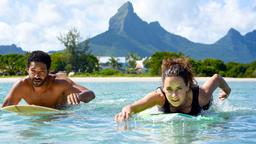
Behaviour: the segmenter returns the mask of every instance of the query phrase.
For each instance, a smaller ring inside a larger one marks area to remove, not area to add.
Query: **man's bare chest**
[[[33,91],[29,92],[25,95],[24,95],[23,99],[29,104],[31,104],[43,106],[50,107],[54,107],[59,104],[59,103],[61,100],[63,96],[64,95],[60,92],[52,91],[48,90],[50,91],[47,91],[43,93],[38,93]]]

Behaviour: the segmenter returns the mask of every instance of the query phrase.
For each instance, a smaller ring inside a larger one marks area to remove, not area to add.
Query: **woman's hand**
[[[120,122],[125,121],[123,120],[128,120],[131,116],[132,112],[131,105],[127,105],[129,106],[125,106],[122,110],[123,111],[115,115],[115,121]]]
[[[228,93],[221,89],[220,88],[219,94],[219,98],[220,100],[224,100],[230,95]]]

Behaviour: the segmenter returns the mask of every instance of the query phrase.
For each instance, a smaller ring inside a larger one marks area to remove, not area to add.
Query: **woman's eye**
[[[184,89],[182,88],[177,88],[177,91],[180,92]]]

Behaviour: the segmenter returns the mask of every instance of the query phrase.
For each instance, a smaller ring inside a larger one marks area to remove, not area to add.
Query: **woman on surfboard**
[[[194,79],[192,71],[191,66],[187,58],[178,58],[174,59],[167,59],[163,60],[161,68],[162,68],[162,86],[153,91],[148,94],[143,98],[133,103],[123,107],[122,111],[115,115],[115,121],[120,122],[128,119],[132,114],[140,112],[146,109],[157,105],[159,110],[165,113],[182,113],[196,116],[203,110],[207,110],[209,107],[212,99],[212,95],[215,89],[219,87],[220,88],[219,99],[223,100],[227,98],[231,92],[230,88],[224,79],[219,75],[215,74],[201,86],[198,86]]]

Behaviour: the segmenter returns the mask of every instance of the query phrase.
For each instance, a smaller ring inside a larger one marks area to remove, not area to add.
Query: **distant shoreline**
[[[76,82],[157,82],[161,81],[161,77],[71,77],[72,80]],[[230,81],[256,81],[256,78],[234,78],[224,77],[225,80]],[[14,78],[0,78],[0,82],[3,83],[15,82],[24,77],[16,77]],[[205,81],[210,78],[208,77],[196,77],[195,79],[198,81]]]

